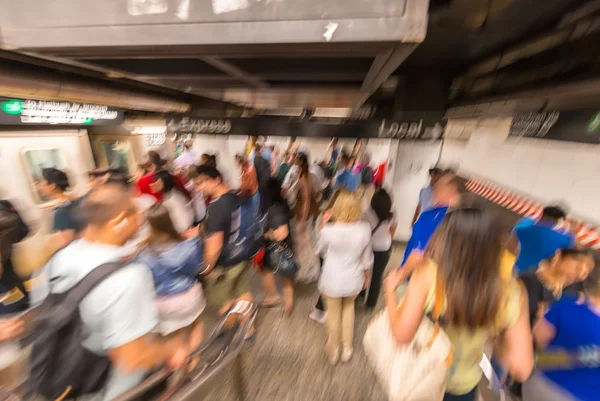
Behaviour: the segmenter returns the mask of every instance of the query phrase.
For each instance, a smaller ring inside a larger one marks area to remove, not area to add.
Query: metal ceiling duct
[[[137,90],[121,88],[107,81],[82,78],[66,74],[62,74],[48,70],[33,70],[11,64],[5,65],[0,64],[0,96],[10,97],[77,102],[99,104],[126,109],[163,113],[187,113],[191,108],[190,103],[168,96],[149,93]]]

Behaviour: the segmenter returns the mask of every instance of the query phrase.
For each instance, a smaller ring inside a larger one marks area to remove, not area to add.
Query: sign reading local
[[[600,144],[600,111],[591,109],[586,110],[578,110],[558,111],[535,113],[516,113],[513,117],[510,128],[509,135],[512,137],[524,137],[575,142]]]
[[[412,140],[439,139],[443,133],[443,127],[437,122],[426,122],[422,119],[414,122],[400,122],[381,120],[369,120],[363,121],[349,120],[343,123],[329,123],[318,120],[298,120],[268,117],[221,119],[196,119],[185,117],[175,117],[168,120],[168,132],[183,134],[188,133],[197,134],[246,135],[317,137],[383,138]]]
[[[122,111],[104,105],[38,100],[0,99],[0,124],[5,125],[115,125],[121,123],[124,116]]]

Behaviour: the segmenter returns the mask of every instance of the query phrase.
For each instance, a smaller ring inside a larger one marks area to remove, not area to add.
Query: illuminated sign
[[[0,99],[0,125],[7,125],[113,125],[120,124],[123,119],[123,112],[103,105],[37,100]]]

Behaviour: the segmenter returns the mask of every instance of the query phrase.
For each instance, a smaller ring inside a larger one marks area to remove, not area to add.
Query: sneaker
[[[309,318],[321,324],[325,324],[327,316],[326,312],[315,308],[315,309],[310,313]]]
[[[351,348],[344,348],[341,357],[342,362],[344,363],[348,362],[351,358],[353,353],[353,348],[349,347]]]

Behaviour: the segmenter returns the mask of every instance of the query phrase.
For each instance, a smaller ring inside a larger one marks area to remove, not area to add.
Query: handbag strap
[[[439,273],[438,269],[436,269],[435,287],[434,304],[433,310],[432,319],[434,323],[434,330],[430,344],[434,341],[438,334],[440,330],[440,326],[439,322],[443,306],[444,300],[444,287],[441,279]]]
[[[383,220],[378,220],[378,221],[375,227],[372,229],[371,234],[373,235],[381,225],[383,222]]]

